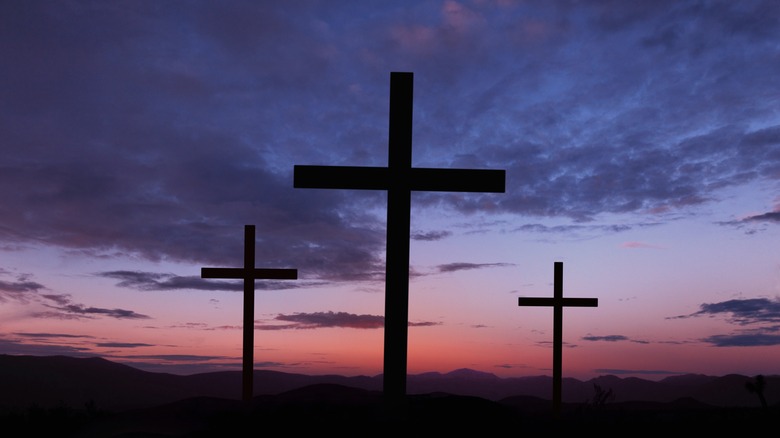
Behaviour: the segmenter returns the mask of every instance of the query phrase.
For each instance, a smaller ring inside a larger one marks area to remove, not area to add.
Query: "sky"
[[[780,74],[780,1],[437,0],[407,1],[40,1],[0,1],[0,326],[0,354],[97,356],[150,371],[183,374],[242,368],[242,281],[201,278],[201,268],[242,266],[244,225],[256,225],[256,267],[297,269],[298,279],[256,281],[254,368],[306,374],[377,375],[383,372],[386,191],[293,188],[294,165],[387,166],[390,72],[413,72],[413,167],[505,170],[505,193],[412,192],[407,372],[414,374],[468,368],[505,377],[552,375],[553,308],[518,306],[518,297],[552,297],[554,262],[563,262],[563,296],[598,299],[598,306],[563,309],[563,376],[586,379],[608,374],[657,380],[677,374],[780,374]]]

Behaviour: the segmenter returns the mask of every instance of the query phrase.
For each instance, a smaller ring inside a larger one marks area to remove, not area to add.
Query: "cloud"
[[[780,222],[780,211],[774,211],[761,214],[748,217],[742,220],[744,222]]]
[[[713,335],[699,340],[717,347],[748,347],[771,346],[780,344],[780,335],[775,334],[780,328],[780,298],[751,298],[729,300],[717,303],[705,303],[700,305],[700,310],[691,314],[672,317],[666,319],[685,319],[695,317],[725,315],[729,323],[741,326],[759,326],[747,332],[724,335]]]
[[[601,374],[614,375],[678,375],[685,374],[687,373],[662,370],[640,370],[618,369],[600,368],[602,369],[594,369],[594,372]]]
[[[46,311],[34,311],[30,312],[30,316],[34,318],[59,319],[92,319],[98,316],[120,319],[149,319],[152,317],[127,309],[116,308],[111,309],[88,306],[81,304],[72,302],[69,296],[65,295],[56,295],[53,300],[53,304],[47,303],[43,303],[44,307],[51,309]]]
[[[118,308],[112,309],[100,308],[72,302],[71,295],[55,293],[38,293],[42,290],[49,290],[45,285],[29,280],[30,275],[20,275],[18,280],[14,282],[0,281],[0,302],[4,302],[10,299],[24,305],[39,304],[48,309],[44,311],[36,310],[31,310],[28,315],[34,318],[67,319],[93,318],[97,316],[103,316],[118,319],[149,319],[149,316],[137,313],[131,310]]]
[[[27,338],[42,338],[46,339],[55,338],[93,338],[93,336],[83,335],[77,335],[57,333],[33,333],[17,332],[12,334],[16,336]]]
[[[776,206],[772,211],[759,214],[753,214],[734,220],[715,222],[720,225],[733,226],[738,228],[742,228],[746,225],[753,224],[770,224],[780,222],[780,206]],[[753,234],[759,231],[757,228],[751,228],[746,231],[747,234]]]
[[[453,30],[457,33],[465,33],[474,27],[486,24],[485,19],[476,12],[466,7],[462,3],[452,0],[446,0],[442,6],[442,10],[443,24],[448,28]]]
[[[93,357],[97,355],[87,347],[68,345],[63,345],[63,343],[51,344],[40,344],[17,340],[0,339],[0,353],[14,355],[29,355],[40,356],[61,355],[77,357]]]
[[[549,235],[555,239],[565,238],[576,239],[589,239],[597,236],[624,233],[628,231],[661,225],[662,222],[637,221],[639,222],[613,224],[607,223],[591,223],[587,224],[577,223],[558,225],[551,225],[540,223],[528,223],[506,229],[509,232],[514,232],[523,233],[531,235],[539,235],[538,239],[545,239],[544,235]]]
[[[551,349],[554,345],[555,344],[551,341],[540,341],[535,343],[537,344],[535,345],[546,347]],[[578,348],[579,346],[580,345],[568,342],[563,342],[562,347],[567,348]]]
[[[420,322],[410,322],[408,323],[409,327],[426,327],[442,325],[442,323],[440,322],[426,321],[422,321]]]
[[[523,369],[528,368],[528,365],[524,364],[498,364],[494,367],[505,369],[515,369],[515,368],[519,369]]]
[[[384,329],[384,316],[363,314],[353,314],[345,312],[339,312],[327,311],[329,312],[297,313],[287,315],[281,314],[277,315],[273,320],[289,323],[287,324],[255,324],[256,329],[265,330],[312,329],[325,328],[333,328],[380,329]],[[438,322],[423,321],[413,322],[411,321],[407,324],[411,327],[422,327],[442,325]]]
[[[0,353],[7,354],[54,355],[63,355],[83,357],[92,357],[98,355],[94,348],[130,349],[155,346],[154,344],[110,341],[106,342],[92,342],[95,338],[94,336],[63,333],[29,332],[15,332],[5,339],[0,339]],[[222,358],[214,356],[160,355],[147,355],[142,358],[178,361],[204,361]],[[119,318],[126,317],[122,311],[112,316]]]
[[[178,290],[186,289],[193,290],[224,291],[243,291],[243,281],[220,281],[208,280],[194,276],[178,276],[174,274],[133,271],[108,271],[96,273],[97,276],[119,280],[117,286],[145,291]],[[279,290],[296,288],[302,286],[294,281],[282,281],[260,280],[255,282],[255,290]]]
[[[43,312],[37,312],[32,315],[33,317],[42,318],[72,319],[89,318],[96,316],[103,316],[118,319],[151,319],[146,315],[137,313],[131,310],[115,308],[111,309],[93,307],[89,307],[79,304],[72,304],[60,307],[48,306],[55,311]]]
[[[20,302],[27,302],[31,299],[33,299],[38,295],[39,291],[47,289],[46,287],[39,283],[29,280],[30,276],[25,274],[26,275],[20,275],[14,280],[10,281],[0,280],[0,302],[6,302],[10,300]],[[8,271],[0,271],[0,275],[8,274]]]
[[[609,335],[607,336],[585,336],[580,339],[591,341],[604,341],[611,342],[626,341],[630,339],[622,335]]]
[[[41,289],[44,289],[44,286],[38,283],[30,281],[18,281],[14,282],[0,281],[0,291],[4,292],[15,293],[31,292],[36,292]]]
[[[161,355],[137,355],[121,356],[125,359],[139,359],[159,361],[193,362],[205,362],[214,360],[233,359],[233,358],[222,356],[196,355],[166,354]]]
[[[703,316],[727,315],[730,323],[744,326],[744,325],[780,322],[780,298],[771,299],[765,298],[754,298],[750,299],[737,299],[725,301],[717,303],[705,303],[700,305],[700,310],[691,314],[666,318],[669,319],[682,319]]]
[[[441,240],[448,237],[452,235],[452,232],[448,231],[430,231],[428,232],[413,232],[410,236],[412,240],[423,241],[436,241]]]
[[[112,361],[150,372],[169,373],[183,375],[197,374],[209,372],[234,371],[241,369],[241,357],[205,355],[171,354],[149,355],[115,355],[107,354],[103,355]],[[255,368],[263,367],[262,363],[255,363]]]
[[[132,348],[147,347],[154,346],[153,344],[137,343],[115,342],[103,342],[99,343],[95,343],[97,347],[116,348]]]
[[[631,339],[625,336],[621,335],[613,335],[599,336],[587,335],[589,336],[584,336],[580,339],[587,341],[602,342],[621,342],[625,341],[640,344],[650,344],[651,342],[644,340]]]
[[[717,335],[711,336],[701,339],[701,341],[717,347],[742,347],[773,346],[780,345],[780,335],[765,333],[753,333],[751,334]]]
[[[709,4],[620,4],[548,2],[499,6],[492,2],[395,3],[334,5],[324,16],[319,9],[286,2],[230,2],[218,5],[198,1],[185,15],[176,6],[122,5],[107,9],[99,2],[62,3],[54,10],[29,2],[0,8],[0,57],[7,59],[0,102],[0,154],[9,158],[0,165],[0,205],[12,206],[0,220],[0,246],[6,248],[41,244],[92,256],[131,256],[153,261],[170,260],[200,266],[237,266],[241,261],[243,224],[257,224],[257,260],[261,266],[297,268],[306,278],[327,281],[383,281],[385,193],[293,189],[292,168],[297,164],[387,165],[387,72],[399,69],[415,72],[415,162],[421,166],[505,169],[507,173],[506,194],[416,193],[414,208],[467,215],[478,212],[533,220],[554,218],[574,225],[526,225],[517,230],[538,233],[574,231],[612,214],[661,216],[686,212],[718,199],[721,189],[780,178],[780,125],[770,117],[777,104],[766,90],[778,87],[774,42],[780,37],[779,6],[771,2]],[[214,289],[195,278],[174,276],[151,279],[141,287]],[[0,287],[4,299],[32,291],[36,284],[4,281]],[[444,232],[414,233],[413,238],[424,241],[448,237]],[[603,223],[599,232],[619,232],[633,225]],[[777,223],[775,211],[751,219]]]
[[[294,323],[290,328],[303,329],[309,329],[331,327],[338,327],[368,329],[384,328],[384,317],[376,315],[368,315],[364,314],[360,315],[343,312],[330,312],[298,313],[287,315],[279,314],[274,320]]]
[[[53,293],[51,294],[41,294],[40,297],[44,299],[55,303],[61,306],[68,305],[71,301],[70,295],[64,294],[59,294]]]
[[[475,263],[458,262],[456,263],[451,263],[439,265],[437,268],[439,272],[444,273],[478,269],[497,267],[503,267],[514,266],[513,264],[505,263],[483,263],[479,264]]]
[[[242,366],[241,357],[197,355],[127,355],[125,356],[109,356],[113,361],[151,372],[158,372],[184,375],[199,374],[209,372],[234,371],[240,370]],[[294,362],[289,363],[266,361],[257,361],[252,364],[255,369],[264,368],[295,368],[308,363]]]

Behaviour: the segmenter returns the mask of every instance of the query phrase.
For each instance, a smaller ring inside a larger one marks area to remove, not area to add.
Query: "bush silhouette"
[[[766,384],[765,380],[763,375],[757,375],[754,382],[750,381],[746,382],[745,385],[746,388],[749,392],[757,394],[762,407],[765,409],[768,407],[766,399],[764,395],[764,391]]]

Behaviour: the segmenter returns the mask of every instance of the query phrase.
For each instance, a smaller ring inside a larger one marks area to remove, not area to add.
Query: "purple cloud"
[[[327,312],[299,313],[287,315],[281,314],[276,316],[275,320],[289,323],[290,324],[276,325],[266,324],[255,326],[259,329],[266,330],[307,329],[337,327],[364,329],[380,329],[384,328],[384,316],[361,314],[353,314],[345,312],[337,312],[329,311]],[[423,321],[418,322],[409,322],[409,327],[422,327],[439,325],[442,323]]]
[[[630,339],[622,335],[610,335],[606,336],[585,336],[580,339],[590,341],[605,341],[610,342],[627,341]]]
[[[305,328],[303,329],[330,327],[339,327],[369,329],[384,328],[384,317],[376,315],[360,315],[343,312],[329,312],[302,313],[298,313],[290,315],[278,315],[275,319],[279,321],[290,322],[295,324],[295,328]]]
[[[243,281],[218,281],[204,279],[198,276],[178,276],[174,274],[133,271],[110,271],[94,274],[98,276],[119,280],[116,286],[146,291],[180,290],[182,289],[216,291],[243,291]],[[259,280],[255,282],[255,290],[274,290],[291,289],[301,287],[301,283],[290,281]]]
[[[780,299],[755,298],[751,299],[737,299],[729,300],[717,303],[705,303],[700,305],[700,310],[692,314],[666,318],[669,319],[680,319],[710,315],[711,316],[722,314],[727,315],[729,322],[740,325],[744,325],[780,322]]]
[[[448,231],[431,231],[427,232],[412,232],[410,236],[412,240],[423,241],[436,241],[444,239],[452,235],[452,232]]]
[[[701,340],[703,342],[711,344],[717,347],[750,347],[773,346],[780,345],[780,335],[765,333],[755,333],[751,334],[719,335],[710,336]]]
[[[438,271],[443,273],[450,272],[454,272],[466,270],[470,270],[487,268],[498,267],[505,267],[514,266],[513,264],[507,263],[475,263],[458,262],[454,263],[443,264],[438,266]]]

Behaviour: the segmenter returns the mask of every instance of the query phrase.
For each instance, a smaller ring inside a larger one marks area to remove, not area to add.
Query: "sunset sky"
[[[0,354],[99,356],[147,370],[184,374],[241,368],[242,282],[200,278],[201,268],[242,266],[244,224],[257,226],[257,267],[298,269],[298,280],[256,281],[254,367],[304,374],[378,375],[382,373],[386,192],[293,188],[294,165],[387,166],[390,72],[414,72],[413,166],[506,171],[506,193],[412,193],[408,373],[469,368],[508,377],[552,374],[552,308],[518,306],[518,297],[552,297],[554,262],[563,262],[564,297],[598,298],[598,307],[564,308],[563,376],[586,379],[606,374],[658,379],[678,373],[780,375],[780,1],[449,0],[445,1],[6,1],[0,5]]]

